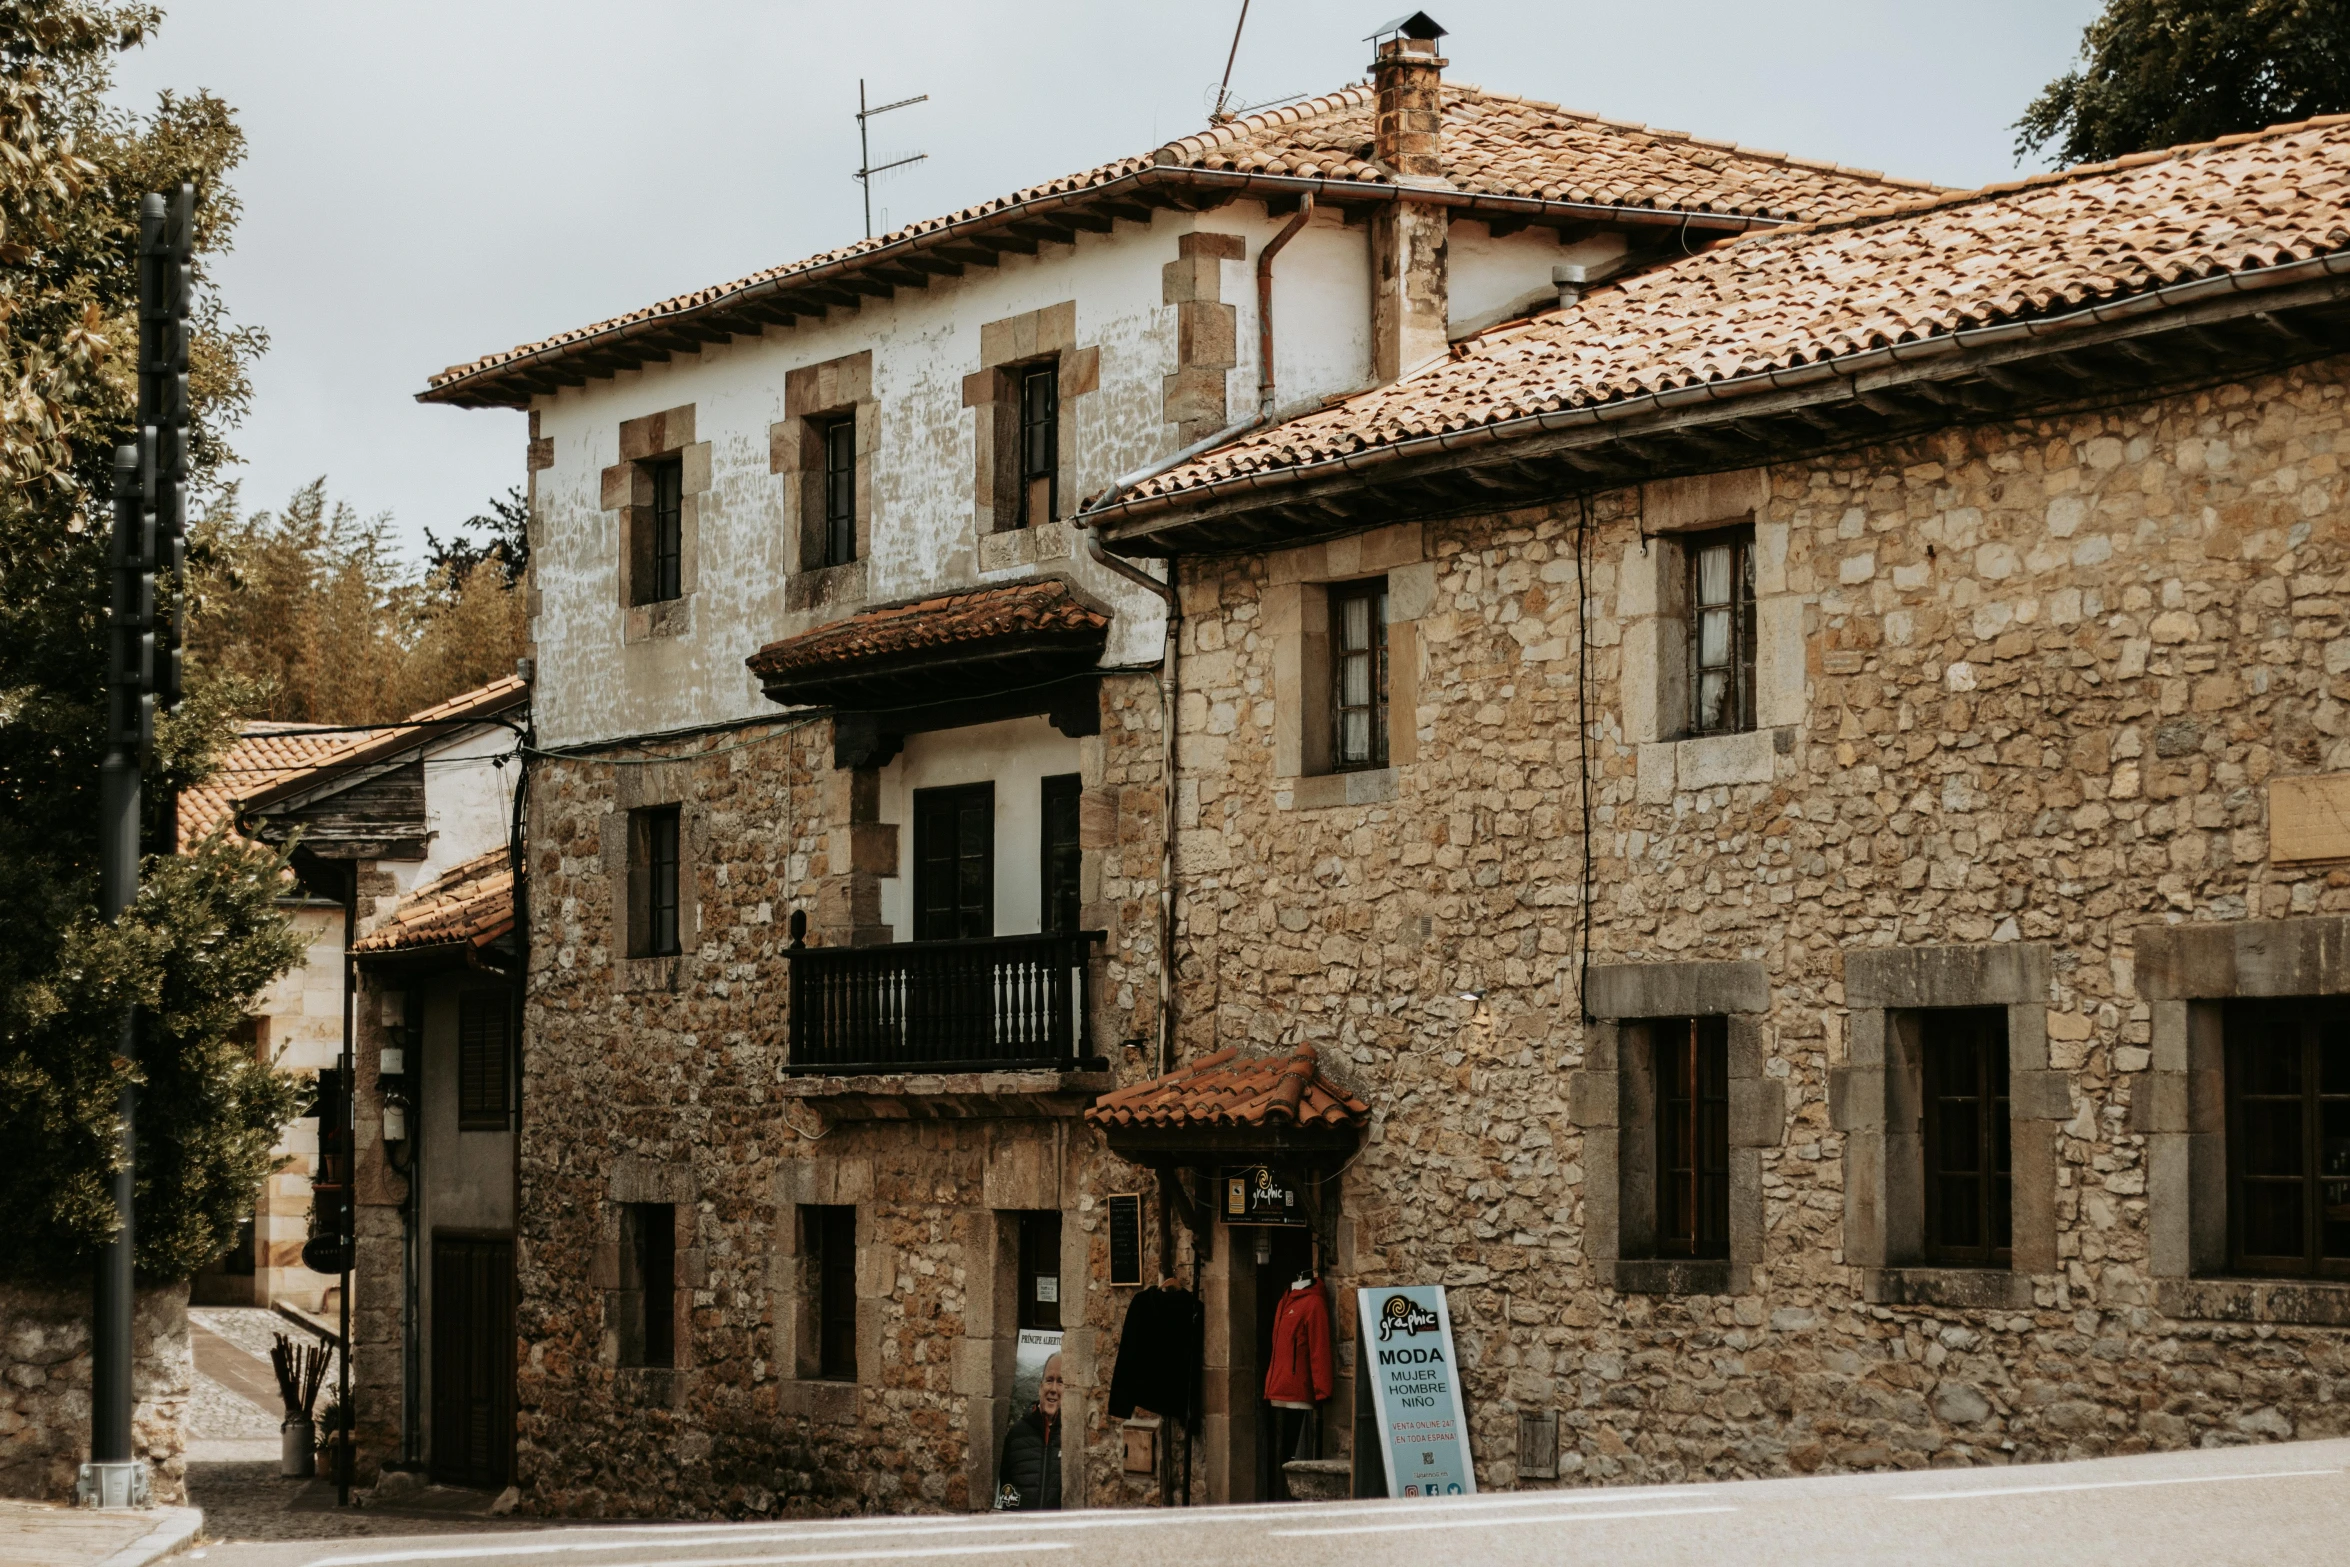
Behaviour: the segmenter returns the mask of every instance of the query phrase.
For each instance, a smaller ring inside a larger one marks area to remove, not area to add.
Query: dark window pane
[[[1381,581],[1330,589],[1333,738],[1333,770],[1375,768],[1387,765],[1388,688],[1385,584]]]
[[[1919,1016],[1926,1195],[1926,1250],[1930,1259],[1949,1265],[2007,1266],[2012,1242],[2011,1134],[2005,1013],[1996,1008],[1925,1012]]]
[[[2253,1180],[2245,1183],[2243,1199],[2245,1224],[2243,1250],[2246,1254],[2269,1258],[2301,1258],[2307,1249],[2304,1231],[2304,1185],[2299,1181]]]
[[[682,462],[675,458],[648,463],[652,485],[652,601],[664,601],[679,598],[682,592]]]
[[[842,565],[856,559],[856,426],[853,416],[831,424],[824,430],[824,486],[826,565]]]
[[[644,811],[642,829],[644,896],[644,954],[658,956],[676,955],[680,950],[680,812],[675,806]]]
[[[1061,1215],[1058,1211],[1038,1211],[1019,1214],[1019,1328],[1056,1329],[1062,1326]]]
[[[460,1129],[502,1129],[507,1125],[510,1001],[505,992],[476,990],[463,992],[460,999],[458,1097]]]
[[[816,1292],[817,1374],[824,1379],[855,1381],[857,1373],[855,1272],[856,1264],[856,1209],[852,1204],[803,1207],[803,1247],[807,1254],[807,1275]]]
[[[1657,1020],[1649,1025],[1657,1107],[1656,1136],[1657,1246],[1661,1254],[1701,1257],[1728,1256],[1727,1025],[1723,1018]]]
[[[915,940],[942,940],[992,936],[993,784],[983,783],[952,788],[915,791]]]
[[[2303,1106],[2298,1099],[2246,1100],[2241,1111],[2244,1142],[2241,1165],[2247,1175],[2300,1177],[2304,1173],[2302,1141]]]
[[[1686,592],[1690,730],[1697,735],[1752,729],[1754,630],[1751,530],[1742,529],[1697,537],[1685,543],[1688,572]]]
[[[1045,931],[1072,932],[1079,928],[1082,894],[1082,851],[1080,841],[1081,778],[1077,774],[1049,776],[1042,781],[1043,815],[1042,920]]]
[[[2320,1027],[2318,1032],[2319,1092],[2329,1095],[2350,1095],[2350,1022],[2330,1021]]]
[[[1033,526],[1052,521],[1057,514],[1058,413],[1058,367],[1050,364],[1023,372],[1020,382],[1020,525]]]

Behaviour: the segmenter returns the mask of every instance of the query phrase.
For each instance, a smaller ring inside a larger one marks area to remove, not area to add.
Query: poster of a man
[[[998,1510],[1058,1510],[1061,1506],[1061,1462],[1063,1386],[1062,1357],[1056,1348],[1041,1364],[1035,1403],[1014,1421],[1004,1441],[997,1500]]]

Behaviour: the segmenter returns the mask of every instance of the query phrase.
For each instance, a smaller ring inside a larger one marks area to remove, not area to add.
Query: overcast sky
[[[366,513],[388,512],[413,548],[428,524],[443,533],[522,478],[524,415],[421,406],[412,397],[439,368],[853,240],[861,233],[854,112],[860,75],[876,103],[927,92],[929,102],[873,121],[875,162],[921,150],[928,160],[875,181],[876,226],[939,213],[1200,129],[1222,70],[1240,0],[869,0],[821,5],[748,0],[415,0],[362,4],[256,0],[166,0],[165,26],[119,69],[122,101],[145,106],[159,89],[211,89],[235,107],[252,149],[236,179],[246,218],[217,275],[233,315],[270,332],[252,416],[237,437],[246,505],[273,505],[316,475]],[[2068,67],[2096,1],[1702,0],[1603,6],[1572,0],[1448,0],[1436,6],[1451,78],[1693,133],[1964,186],[2014,177],[2011,124],[2044,82]],[[1370,54],[1362,37],[1391,16],[1398,0],[1254,0],[1233,80],[1241,103],[1330,90],[1362,75]]]

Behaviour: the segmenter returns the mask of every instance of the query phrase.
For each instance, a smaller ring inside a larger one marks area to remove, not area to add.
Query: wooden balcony
[[[789,1072],[844,1076],[1022,1071],[1075,1072],[1102,1068],[1092,1033],[1091,957],[1106,932],[1089,931],[852,947],[793,947],[784,953],[791,965]]]

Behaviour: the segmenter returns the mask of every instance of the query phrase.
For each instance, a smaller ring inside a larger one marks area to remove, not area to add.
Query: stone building
[[[1006,1425],[1026,1407],[1023,1352],[1058,1344],[1067,1391],[1064,1495],[1091,1504],[1276,1495],[1283,1483],[1230,1314],[1210,1316],[1212,1380],[1196,1438],[1109,1416],[1112,1353],[1145,1280],[1230,1289],[1204,1172],[1213,1162],[1352,1147],[1385,1091],[1318,1080],[1310,1052],[1271,1067],[1234,1057],[1199,1082],[1175,1032],[1168,868],[1199,852],[1175,827],[1166,578],[1093,549],[1089,509],[1197,453],[1441,364],[1451,343],[1731,235],[1864,212],[1927,187],[1616,122],[1442,80],[1435,24],[1417,14],[1377,41],[1370,80],[884,236],[449,369],[425,400],[528,409],[536,752],[528,788],[516,1257],[516,1479],[526,1509],[617,1514],[987,1506]],[[1185,817],[1236,742],[1220,705],[1181,738]],[[1346,1273],[1349,1228],[1325,1225],[1316,1239],[1289,1233],[1264,1266]],[[1308,1133],[1294,1119],[1305,1102],[1349,1107]],[[1213,620],[1183,630],[1190,657],[1212,656]]]
[[[2334,118],[1730,240],[1455,342],[1442,365],[1238,440],[1142,483],[1093,514],[1109,549],[1170,561],[1181,592],[1177,888],[1180,1055],[1311,1047],[1371,1108],[1363,1150],[1336,1181],[1332,1283],[1447,1285],[1484,1484],[1657,1480],[2038,1459],[2343,1433],[2350,1414],[2350,545],[2342,450],[2350,404],[2350,118]],[[1251,1259],[1225,1246],[1207,1264],[1208,1376],[1237,1402]]]

